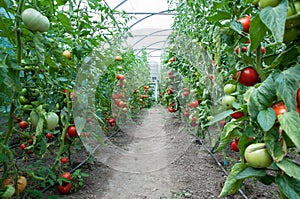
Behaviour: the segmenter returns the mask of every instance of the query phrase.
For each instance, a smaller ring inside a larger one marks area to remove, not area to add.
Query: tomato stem
[[[256,67],[255,67],[261,81],[264,81],[266,78],[263,72],[262,71],[262,54],[261,49],[261,45],[260,43],[256,50],[257,54],[256,52]]]

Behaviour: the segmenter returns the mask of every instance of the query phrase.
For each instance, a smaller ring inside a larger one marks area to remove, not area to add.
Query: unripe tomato
[[[262,9],[268,6],[275,7],[279,4],[281,0],[261,0],[259,1],[259,5],[260,9]]]
[[[19,123],[19,127],[22,129],[26,129],[30,126],[29,125],[27,121],[22,121]]]
[[[35,111],[31,111],[30,114],[30,121],[32,125],[32,126],[36,127],[39,119],[39,116],[37,112]]]
[[[40,12],[32,8],[27,8],[29,9],[24,10],[22,14],[22,19],[24,23],[30,30],[34,31],[45,32],[49,29],[50,25],[49,21],[47,17],[42,15]]]
[[[248,146],[245,151],[245,158],[250,166],[254,168],[265,168],[271,165],[273,161],[271,156],[268,152],[266,148],[266,144],[264,143],[256,143]]]
[[[226,84],[224,87],[224,92],[227,96],[228,95],[232,93],[235,92],[236,88],[236,85],[232,84]]]
[[[251,16],[245,16],[245,17],[238,19],[237,22],[241,23],[243,27],[243,31],[247,33],[249,33],[250,24],[251,20]]]
[[[45,116],[47,123],[47,129],[49,130],[53,130],[57,125],[59,121],[59,118],[57,114],[53,112],[49,112],[45,114]]]
[[[250,67],[246,67],[248,68],[243,69],[240,74],[239,78],[239,82],[243,85],[248,86],[252,86],[256,84],[259,80],[259,76],[255,69]]]
[[[228,108],[226,109],[232,108],[232,106],[233,102],[237,99],[234,97],[229,95],[225,95],[222,99],[222,103],[223,107]]]

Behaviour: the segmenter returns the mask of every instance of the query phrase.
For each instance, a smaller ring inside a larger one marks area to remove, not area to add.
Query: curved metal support
[[[165,42],[165,40],[161,41],[158,41],[151,44],[145,47],[140,49],[136,54],[138,54],[144,49],[146,49],[151,46],[156,44]]]
[[[163,11],[151,14],[137,21],[129,27],[129,29],[136,25],[140,22],[152,16],[162,13],[174,11],[175,10],[167,10]]]
[[[148,37],[157,33],[158,33],[162,32],[167,31],[172,29],[161,29],[163,30],[159,30],[151,33],[152,34],[146,35],[144,36],[134,43],[131,47],[133,47],[141,41]]]
[[[123,0],[122,2],[117,5],[114,9],[115,10],[127,1],[128,0]]]

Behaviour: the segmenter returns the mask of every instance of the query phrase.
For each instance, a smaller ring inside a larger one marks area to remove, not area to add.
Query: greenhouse
[[[31,0],[0,0],[0,7],[0,117],[0,198],[28,198],[125,199],[184,199],[229,198],[300,199],[300,4],[300,0],[194,0]]]

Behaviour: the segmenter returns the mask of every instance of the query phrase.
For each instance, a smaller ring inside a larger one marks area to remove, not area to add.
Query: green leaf
[[[229,116],[233,113],[233,110],[229,109],[231,110],[227,110],[223,112],[222,112],[215,116],[214,117],[211,121],[204,125],[204,127],[209,126],[224,119]]]
[[[240,127],[240,125],[238,121],[232,121],[228,123],[224,126],[224,128],[222,132],[221,131],[220,139],[220,143],[218,147],[215,151],[216,152],[217,152],[224,149],[227,145],[230,140],[231,136],[232,138],[233,131]]]
[[[294,178],[290,177],[286,175],[281,175],[276,178],[276,183],[277,183],[279,188],[288,198],[293,199],[300,198],[300,181]]]
[[[229,175],[226,180],[222,190],[219,196],[219,197],[223,197],[229,194],[233,194],[237,192],[241,185],[242,185],[243,179],[237,179],[236,176],[247,168],[247,165],[240,163],[236,163],[231,170],[230,174]]]
[[[263,177],[256,177],[259,181],[266,185],[271,185],[274,181],[275,183],[275,177],[270,175],[267,175]]]
[[[256,119],[257,116],[260,110],[265,110],[270,107],[273,102],[276,98],[276,93],[274,92],[275,88],[275,85],[273,80],[271,76],[267,76],[269,77],[257,88],[250,91],[252,92],[247,93],[248,96],[250,96],[250,98],[247,105],[248,105],[248,111],[252,119]]]
[[[263,177],[267,175],[266,170],[261,169],[257,169],[250,167],[247,168],[236,176],[235,178],[238,179],[244,179],[252,177]]]
[[[58,21],[64,26],[67,31],[67,32],[72,33],[73,31],[70,21],[69,16],[68,18],[65,14],[61,13],[60,13],[56,16],[58,17]]]
[[[288,6],[288,1],[286,0],[282,0],[280,4],[279,5],[275,7],[271,7],[269,6],[262,9],[259,15],[261,20],[272,33],[273,36],[276,42],[282,42],[285,28],[285,24]]]
[[[218,12],[211,16],[208,16],[207,19],[208,21],[213,23],[214,22],[219,22],[221,20],[229,19],[231,18],[231,14],[227,12],[223,11],[218,11]]]
[[[287,135],[299,150],[300,148],[300,138],[299,134],[300,130],[300,122],[299,114],[295,111],[291,112],[287,112],[283,114],[278,116],[278,119],[280,123],[281,127]]]
[[[276,114],[274,110],[271,108],[266,109],[268,110],[264,110],[260,111],[257,117],[257,120],[259,124],[264,131],[266,131],[270,130],[273,126],[275,122],[276,118]]]
[[[282,170],[289,176],[297,179],[300,180],[300,167],[294,163],[289,159],[287,158],[285,158],[281,161],[276,163],[277,166]]]
[[[282,161],[282,160],[286,154],[284,153],[286,153],[283,148],[282,144],[281,144],[279,135],[278,128],[274,127],[272,129],[265,133],[264,141],[265,141],[267,148],[268,151],[272,157],[275,162],[279,162]]]
[[[242,34],[243,30],[243,28],[242,24],[235,21],[232,21],[230,24],[230,28],[239,33],[240,34]]]
[[[298,82],[300,82],[300,65],[298,65],[284,71],[280,73],[275,73],[273,76],[274,82],[275,80],[276,90],[277,94],[279,98],[282,98],[286,106],[288,111],[296,110],[296,92],[298,88]]]
[[[43,66],[45,59],[44,55],[45,51],[43,41],[44,39],[43,34],[37,31],[34,35],[33,40],[36,52],[38,59],[41,63]]]
[[[263,39],[266,34],[267,30],[266,26],[263,24],[259,17],[260,16],[256,16],[252,18],[251,22],[250,31],[249,29],[250,35],[251,44],[250,49],[251,51],[255,50],[259,45]]]

